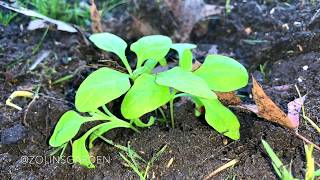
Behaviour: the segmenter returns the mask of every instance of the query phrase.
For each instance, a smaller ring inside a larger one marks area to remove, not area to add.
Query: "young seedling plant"
[[[102,123],[92,128],[79,138],[72,142],[72,157],[74,162],[89,168],[94,168],[94,164],[90,161],[90,157],[87,147],[87,139],[89,139],[89,149],[92,148],[94,141],[105,133],[116,128],[127,128],[137,131],[136,127],[144,128],[149,127],[154,124],[155,118],[152,116],[146,124],[140,118],[144,115],[160,108],[169,102],[172,128],[174,125],[173,103],[175,98],[186,96],[190,98],[195,104],[195,109],[197,113],[200,107],[204,106],[205,110],[205,118],[208,124],[220,133],[234,140],[238,140],[240,136],[239,131],[240,125],[235,115],[227,108],[221,104],[214,92],[227,92],[236,90],[247,85],[248,79],[248,74],[245,68],[234,59],[220,55],[208,55],[200,68],[193,72],[192,69],[192,62],[193,56],[191,50],[197,45],[184,43],[173,43],[169,37],[158,35],[152,35],[143,37],[130,46],[130,50],[136,54],[137,58],[136,68],[133,71],[130,66],[125,53],[128,44],[118,36],[108,33],[98,33],[90,36],[90,40],[99,48],[106,51],[111,52],[118,56],[127,70],[127,74],[105,67],[103,67],[91,73],[81,84],[76,93],[75,102],[75,106],[78,112],[72,110],[66,112],[59,120],[49,141],[50,146],[55,147],[63,147],[76,136],[82,124],[92,121],[101,121]],[[179,65],[169,70],[155,74],[153,70],[158,63],[164,67],[166,64],[166,56],[170,49],[177,51],[179,58]],[[121,106],[121,114],[126,120],[118,118],[107,109],[109,103],[123,95],[124,97]],[[77,112],[86,113],[88,116],[82,116]]]

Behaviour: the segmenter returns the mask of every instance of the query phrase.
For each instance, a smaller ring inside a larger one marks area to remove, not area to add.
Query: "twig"
[[[218,168],[212,172],[208,175],[203,178],[203,180],[207,180],[210,179],[220,172],[232,166],[233,166],[238,162],[240,161],[236,159],[234,159],[230,161]]]
[[[309,140],[300,134],[296,131],[297,132],[294,132],[295,135],[302,140],[308,144],[312,144],[316,149],[320,151],[320,147],[318,146],[314,143]]]

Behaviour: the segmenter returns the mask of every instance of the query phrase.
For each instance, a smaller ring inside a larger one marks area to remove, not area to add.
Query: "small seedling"
[[[265,64],[261,64],[259,65],[259,69],[264,79],[266,79],[266,67],[268,62],[263,63]]]
[[[126,165],[128,166],[139,176],[140,180],[144,180],[147,179],[147,176],[150,169],[153,165],[155,161],[157,161],[166,149],[167,147],[167,145],[164,146],[147,162],[140,157],[138,156],[133,156],[133,153],[138,154],[128,145],[128,150],[125,155],[121,153],[119,153],[121,158],[125,161]],[[142,165],[145,164],[147,165]]]
[[[206,111],[205,116],[207,123],[220,133],[230,138],[235,140],[239,139],[240,135],[239,131],[240,125],[235,115],[219,101],[214,91],[223,92],[234,91],[247,85],[248,79],[248,74],[245,68],[234,59],[220,55],[208,55],[200,68],[193,72],[192,69],[192,54],[191,49],[196,48],[196,45],[183,43],[173,43],[169,37],[158,35],[147,36],[140,39],[130,46],[130,50],[136,53],[137,58],[136,69],[132,70],[126,56],[127,43],[118,36],[108,33],[99,33],[90,36],[90,40],[98,47],[103,50],[111,52],[118,56],[127,70],[129,74],[124,73],[105,67],[99,69],[91,73],[82,83],[76,93],[75,101],[75,105],[78,112],[89,114],[91,116],[82,116],[75,111],[68,111],[61,117],[57,125],[49,142],[52,147],[58,147],[70,141],[77,133],[81,125],[87,122],[99,120],[105,122],[94,127],[88,131],[81,137],[73,142],[72,147],[72,154],[74,162],[77,162],[86,167],[93,168],[86,145],[86,139],[89,138],[89,148],[93,147],[93,141],[108,131],[115,128],[128,128],[138,131],[135,127],[149,127],[154,124],[155,118],[151,117],[148,123],[144,123],[140,118],[144,115],[158,109],[164,117],[165,116],[161,109],[162,106],[169,103],[172,128],[175,125],[174,120],[173,99],[184,96],[190,97],[196,106],[196,113],[203,105]],[[167,63],[165,58],[170,49],[176,50],[179,57],[179,66],[163,72],[153,74],[153,70],[158,63],[164,67]],[[121,106],[121,113],[124,118],[129,120],[122,120],[111,113],[107,108],[107,104],[123,95],[124,97]]]

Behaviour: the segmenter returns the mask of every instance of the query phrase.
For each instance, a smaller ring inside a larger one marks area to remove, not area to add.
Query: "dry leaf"
[[[270,121],[274,122],[291,129],[297,128],[299,124],[299,122],[292,121],[272,100],[267,96],[262,88],[252,76],[253,85],[252,92],[254,100],[258,108],[258,115],[263,118]]]
[[[299,124],[299,118],[301,109],[306,97],[306,95],[300,98],[298,98],[294,100],[289,103],[288,104],[288,118],[292,120],[291,121],[295,123],[295,124]]]
[[[241,104],[241,100],[236,94],[233,90],[232,92],[215,92],[218,97],[218,98],[223,104],[228,106],[231,105],[239,105]]]
[[[197,71],[195,70],[199,69],[202,64],[203,63],[201,63],[198,61],[196,59],[192,66],[192,71]]]
[[[94,33],[98,33],[103,32],[101,22],[101,17],[99,12],[96,7],[94,0],[90,0],[91,5],[90,8],[90,15],[92,23],[91,24],[91,28]]]

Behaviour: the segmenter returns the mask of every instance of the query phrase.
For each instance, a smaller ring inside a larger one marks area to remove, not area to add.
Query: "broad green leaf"
[[[91,133],[103,126],[105,126],[109,124],[110,122],[106,123],[103,123],[96,126],[92,128],[88,131],[82,136],[78,139],[73,142],[72,147],[72,158],[74,163],[79,163],[79,164],[88,168],[95,168],[94,164],[91,162],[91,158],[89,153],[86,147],[86,140]]]
[[[70,110],[70,111],[65,112],[59,120],[49,141],[49,145],[53,147],[58,147],[62,145],[70,140],[76,135],[80,128],[83,123],[86,122],[86,118],[81,116],[77,113],[74,111]]]
[[[175,43],[174,45],[173,43],[171,48],[176,50],[178,52],[179,60],[179,66],[183,68],[184,70],[191,71],[192,69],[192,54],[191,49],[197,48],[196,47],[196,45],[187,43]]]
[[[220,133],[232,139],[236,140],[240,138],[240,134],[239,131],[240,125],[238,120],[236,116],[227,108],[223,105],[222,105],[218,99],[206,100],[208,99],[200,99],[202,102],[205,108],[205,118],[208,124],[211,126]]]
[[[127,44],[124,40],[117,36],[113,34],[105,32],[106,33],[99,33],[91,35],[89,38],[97,47],[103,50],[115,53],[121,60],[131,75],[131,69],[126,57],[125,53],[126,47],[127,49]]]
[[[89,139],[89,148],[90,150],[93,146],[93,143],[95,139],[96,139],[105,133],[112,129],[117,128],[123,127],[124,128],[129,128],[132,126],[128,123],[123,121],[112,121],[108,123],[94,131],[93,132],[90,136]]]
[[[130,83],[128,75],[105,67],[97,70],[89,75],[82,83],[76,93],[75,101],[75,105],[78,111],[83,112],[87,112],[96,110],[99,107],[119,97],[129,90],[130,86]]]
[[[144,61],[149,59],[153,59],[157,61],[161,61],[166,55],[169,51],[172,44],[172,42],[170,38],[166,36],[160,35],[149,35],[151,36],[146,36],[141,38],[130,46],[131,51],[135,52],[137,56],[137,68],[141,67]]]
[[[125,96],[123,101],[121,105],[121,111],[123,116],[128,119],[135,119],[140,117],[146,113],[150,112],[165,104],[170,100],[171,96],[169,88],[164,86],[159,85],[155,83],[155,76],[148,74],[143,74],[137,78],[132,87]]]
[[[247,71],[244,66],[235,60],[231,58],[225,56],[219,55],[211,55],[207,56],[203,65],[197,70],[193,73],[205,80],[209,86],[211,90],[222,92],[227,92],[236,90],[243,87],[247,85],[248,81],[248,75]]]
[[[164,72],[159,73],[156,77],[156,83],[160,85],[171,87],[183,92],[189,93],[189,94],[200,97],[210,99],[216,99],[217,97],[209,88],[205,81],[199,77],[190,72],[184,70],[180,67],[176,67],[174,68]]]

